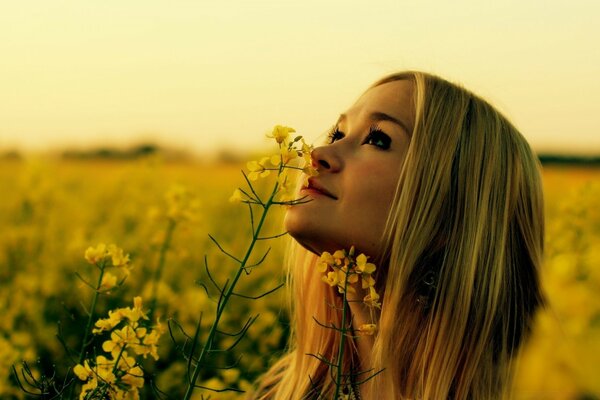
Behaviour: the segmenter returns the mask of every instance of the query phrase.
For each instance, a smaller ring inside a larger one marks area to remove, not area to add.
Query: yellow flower
[[[259,178],[263,178],[269,175],[270,171],[267,166],[267,163],[270,161],[268,157],[263,157],[259,162],[255,161],[251,161],[247,163],[247,167],[250,172],[248,175],[248,179],[254,181]]]
[[[272,134],[267,134],[267,137],[275,139],[277,143],[281,144],[282,143],[287,143],[287,139],[290,133],[297,132],[293,128],[285,126],[280,125],[276,125],[273,129],[271,133]]]
[[[111,257],[113,266],[117,267],[124,266],[128,264],[130,260],[128,254],[126,255],[123,254],[123,250],[115,245],[113,244],[112,244],[108,246],[108,253]]]
[[[364,254],[360,254],[356,259],[356,265],[359,271],[363,274],[371,274],[376,270],[376,266],[374,264],[370,263],[367,262],[367,258]]]
[[[364,297],[363,301],[367,306],[375,308],[380,308],[382,304],[378,302],[379,298],[380,298],[376,291],[375,290],[373,286],[369,287],[369,294]]]
[[[326,263],[321,261],[317,264],[317,268],[318,272],[324,273],[328,271],[329,265]]]
[[[317,170],[311,165],[306,165],[302,170],[304,174],[305,174],[307,179],[311,177],[318,176],[319,174]]]
[[[301,152],[305,163],[305,167],[312,164],[311,154],[313,149],[313,146],[306,143],[304,139],[304,138],[301,139],[302,145]]]
[[[279,174],[278,181],[278,201],[290,201],[294,199],[295,195],[295,186],[292,180],[288,176],[286,172]]]
[[[148,334],[143,338],[142,344],[139,348],[138,354],[144,355],[144,359],[149,353],[157,361],[159,357],[157,352],[158,346],[158,341],[161,334],[160,330],[154,329]]]
[[[83,367],[81,364],[77,364],[73,369],[73,371],[78,378],[83,381],[86,381],[91,378],[95,376],[89,365],[88,360],[86,360],[85,359]]]
[[[372,287],[375,285],[375,280],[369,275],[363,275],[361,281],[361,287],[364,289]]]
[[[326,251],[321,254],[320,259],[323,262],[329,265],[333,265],[334,263],[334,259],[332,255],[328,252]]]
[[[322,280],[331,286],[336,286],[339,282],[337,273],[333,271],[332,271],[328,273],[327,276],[322,277]]]
[[[294,149],[290,149],[286,147],[282,147],[280,151],[281,153],[281,161],[283,165],[287,165],[291,160],[293,160],[298,157],[298,151]]]
[[[348,284],[353,284],[357,282],[359,278],[357,274],[350,272],[348,274],[347,267],[342,267],[342,268],[338,270],[338,272],[339,280],[342,285],[342,287],[347,278]]]
[[[113,288],[117,285],[117,277],[109,272],[105,272],[102,278],[100,289],[105,291],[109,290]]]
[[[134,307],[132,308],[128,307],[121,310],[122,314],[128,319],[132,322],[137,322],[140,318],[144,319],[148,319],[147,314],[143,311],[142,306],[142,297],[138,296],[134,298]]]
[[[98,385],[97,379],[94,376],[94,378],[90,380],[85,384],[82,386],[81,393],[79,398],[80,400],[84,400],[88,398],[88,392],[93,391]]]
[[[94,369],[94,373],[95,377],[100,378],[102,382],[111,384],[116,382],[116,377],[113,373],[113,369],[114,363],[113,361],[109,360],[104,356],[96,356],[96,365]]]
[[[375,333],[376,329],[376,324],[369,323],[371,324],[363,324],[358,328],[358,332],[359,334],[368,335],[372,335]]]
[[[111,339],[106,341],[102,345],[102,349],[107,352],[111,353],[114,358],[118,357],[118,356],[121,351],[125,346],[139,344],[139,340],[134,330],[130,326],[126,326],[121,329],[113,331],[111,334]]]
[[[100,243],[95,247],[88,247],[85,252],[84,256],[87,261],[91,264],[96,264],[101,261],[108,256],[107,247],[104,243]]]
[[[229,202],[234,203],[240,203],[243,199],[242,192],[238,189],[236,189],[233,193],[231,197],[229,198]]]
[[[358,281],[358,276],[354,273],[350,272],[349,274],[347,271],[347,267],[343,267],[337,270],[338,282],[337,284],[339,293],[344,293],[345,287],[349,293],[355,293],[355,289],[351,286]],[[347,284],[346,282],[347,279]]]
[[[111,310],[108,312],[109,318],[96,320],[95,327],[92,331],[93,334],[97,334],[102,332],[111,330],[115,327],[121,322],[125,315],[122,313],[122,309],[118,309],[114,311]]]
[[[340,266],[343,265],[347,264],[346,255],[345,251],[341,250],[336,250],[333,255],[334,261],[334,265]]]
[[[121,377],[121,382],[127,385],[131,388],[142,388],[144,385],[143,370],[137,365],[127,370],[126,374]]]

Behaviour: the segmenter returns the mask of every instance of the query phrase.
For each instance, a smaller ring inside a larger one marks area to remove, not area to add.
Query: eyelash
[[[391,138],[376,125],[374,125],[369,128],[369,132],[366,137],[362,144],[372,144],[380,149],[385,150],[389,149],[391,142]],[[334,126],[329,133],[327,143],[330,144],[345,137],[344,133],[340,131],[338,126]],[[379,145],[368,142],[374,139],[380,140],[383,144]]]

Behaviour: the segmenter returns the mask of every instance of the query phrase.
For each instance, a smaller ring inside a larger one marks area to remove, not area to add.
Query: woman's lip
[[[337,197],[335,196],[326,189],[316,182],[316,181],[312,178],[308,180],[308,185],[302,188],[301,191],[305,191],[318,194],[321,195],[337,200]]]

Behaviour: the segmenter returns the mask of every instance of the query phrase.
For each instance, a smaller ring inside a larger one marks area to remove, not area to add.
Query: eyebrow
[[[402,120],[396,118],[382,112],[375,111],[370,114],[368,118],[372,121],[387,121],[392,122],[398,125],[410,136],[412,135],[412,132]],[[339,123],[346,118],[346,114],[342,113],[338,119],[337,123]]]

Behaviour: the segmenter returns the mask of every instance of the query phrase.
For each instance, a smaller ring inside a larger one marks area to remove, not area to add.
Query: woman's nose
[[[312,166],[319,171],[337,172],[341,169],[342,165],[342,161],[339,155],[336,151],[331,144],[327,146],[322,146],[314,148],[311,154]]]

